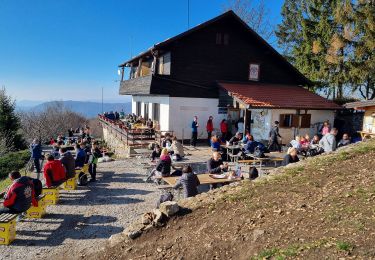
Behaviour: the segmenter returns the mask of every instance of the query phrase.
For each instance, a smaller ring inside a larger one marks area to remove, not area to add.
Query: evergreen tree
[[[9,96],[7,96],[5,88],[1,88],[0,91],[0,140],[2,148],[2,151],[15,149],[19,149],[24,148],[24,144],[21,137],[19,133],[20,127],[20,119],[15,111],[15,101]]]
[[[324,89],[328,97],[343,98],[346,88],[360,89],[364,87],[367,98],[372,95],[374,86],[374,2],[363,0],[286,0],[283,6],[282,13],[283,19],[276,33],[279,44],[288,60],[294,64],[302,73],[315,82],[317,86]]]

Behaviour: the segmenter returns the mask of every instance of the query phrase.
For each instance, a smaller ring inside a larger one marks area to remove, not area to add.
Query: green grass
[[[348,242],[342,241],[338,241],[336,244],[337,249],[341,250],[342,251],[350,251],[355,247],[352,245]]]
[[[16,170],[19,171],[23,168],[24,168],[26,164],[29,160],[30,158],[30,154],[28,150],[24,150],[16,152],[11,152],[1,157],[0,158],[0,192],[1,192],[11,183],[8,179],[8,174],[12,171]]]

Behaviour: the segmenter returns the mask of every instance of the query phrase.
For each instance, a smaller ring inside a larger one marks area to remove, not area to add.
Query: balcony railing
[[[148,94],[150,94],[151,85],[152,79],[152,75],[147,75],[149,76],[144,76],[122,81],[121,80],[119,94],[124,95]]]

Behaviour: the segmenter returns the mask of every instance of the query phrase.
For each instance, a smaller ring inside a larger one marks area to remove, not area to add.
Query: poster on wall
[[[250,63],[249,70],[249,80],[255,81],[259,81],[260,66],[261,65],[252,63],[251,65]]]

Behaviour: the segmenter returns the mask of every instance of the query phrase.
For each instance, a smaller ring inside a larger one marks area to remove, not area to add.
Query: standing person
[[[337,147],[336,138],[338,131],[336,128],[332,128],[330,132],[322,137],[323,138],[319,141],[319,145],[323,148],[324,152],[330,152],[335,151]]]
[[[244,133],[244,118],[242,117],[240,118],[239,119],[237,123],[237,129],[238,127],[237,131],[241,133]]]
[[[213,129],[213,118],[211,115],[208,120],[206,126],[207,136],[209,147],[211,144],[211,140]]]
[[[324,122],[322,127],[321,130],[322,136],[326,136],[324,135],[329,134],[331,129],[330,130],[330,125],[328,120]]]
[[[196,147],[196,146],[198,131],[199,124],[197,120],[198,120],[198,117],[196,116],[194,116],[193,121],[191,125],[192,131],[191,145],[191,146]]]
[[[42,156],[42,150],[40,142],[38,139],[34,139],[31,145],[30,146],[31,153],[31,157],[33,160],[36,171],[38,175],[38,180],[39,178],[39,174],[41,173],[40,160]]]
[[[173,188],[178,189],[179,187],[183,187],[184,194],[184,198],[193,197],[197,195],[198,194],[198,190],[197,188],[200,184],[198,177],[194,174],[192,169],[191,166],[184,166],[182,170],[182,175],[177,181]]]
[[[74,135],[73,127],[72,129],[71,127],[68,131],[68,137],[73,137]]]
[[[38,206],[38,202],[35,197],[35,193],[34,186],[32,181],[30,177],[24,176],[22,178],[20,172],[14,171],[9,174],[9,179],[13,182],[7,191],[4,198],[3,207],[0,208],[0,213],[8,213],[15,214],[24,212],[28,210],[32,205],[36,207]]]
[[[97,163],[99,158],[102,157],[101,151],[100,150],[96,143],[93,143],[92,145],[91,152],[92,160],[89,165],[89,172],[91,177],[90,182],[95,182],[96,180],[96,175]]]
[[[228,126],[227,125],[226,119],[223,119],[220,124],[220,128],[222,136],[222,140],[223,142],[227,141]]]
[[[281,152],[281,147],[279,143],[278,142],[278,138],[282,138],[281,137],[279,133],[279,122],[275,120],[274,125],[271,129],[269,133],[269,143],[268,150],[271,151],[271,150],[275,145],[277,151]]]

